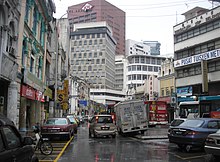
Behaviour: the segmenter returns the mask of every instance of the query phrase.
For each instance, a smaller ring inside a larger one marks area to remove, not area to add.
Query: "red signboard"
[[[218,111],[212,111],[211,114],[211,118],[220,118],[220,112]]]
[[[33,88],[23,85],[22,84],[21,96],[25,97],[32,100],[35,100],[35,94],[36,96],[35,91]]]

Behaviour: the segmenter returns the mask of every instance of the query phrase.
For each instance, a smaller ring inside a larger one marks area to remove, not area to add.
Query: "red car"
[[[74,125],[72,124],[71,123],[69,119],[64,117],[59,117],[61,118],[48,118],[47,120],[41,128],[41,133],[43,137],[52,138],[59,138],[59,139],[63,137],[69,141],[73,134],[74,136]]]

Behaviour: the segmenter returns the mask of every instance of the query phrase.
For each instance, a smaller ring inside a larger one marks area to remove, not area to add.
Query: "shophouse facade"
[[[167,108],[168,112],[169,122],[173,120],[174,118],[174,114],[176,106],[176,99],[175,82],[175,77],[174,68],[173,64],[174,62],[173,58],[166,58],[161,64],[161,69],[159,72],[158,78],[159,82],[159,90],[158,101],[165,101],[167,104]]]
[[[47,51],[47,39],[48,33],[51,28],[50,23],[48,23],[52,21],[53,12],[55,12],[55,7],[54,3],[50,0],[46,2],[43,0],[36,0],[38,1],[30,0],[22,0],[21,17],[19,27],[19,45],[18,56],[20,59],[18,60],[19,64],[20,72],[22,76],[20,84],[20,97],[19,120],[19,127],[21,131],[27,131],[32,128],[33,125],[36,125],[37,122],[42,124],[46,117],[45,106],[45,95],[51,96],[51,92],[47,86],[46,81],[45,72],[49,67],[46,68],[47,62],[50,62],[50,56]]]
[[[183,14],[186,20],[174,26],[174,63],[176,83],[176,89],[178,100],[178,102],[183,101],[198,100],[202,103],[201,107],[201,111],[210,110],[214,110],[220,106],[220,94],[218,88],[220,84],[220,35],[217,33],[220,33],[220,5],[210,10],[198,7],[192,9]]]
[[[0,4],[0,85],[1,89],[0,94],[0,113],[4,114],[14,122],[17,127],[19,123],[19,107],[20,109],[19,101],[19,97],[18,92],[20,91],[19,86],[21,77],[21,73],[17,73],[19,68],[19,66],[17,62],[20,58],[18,54],[18,49],[19,23],[21,12],[21,8],[18,1],[11,0],[1,1]]]

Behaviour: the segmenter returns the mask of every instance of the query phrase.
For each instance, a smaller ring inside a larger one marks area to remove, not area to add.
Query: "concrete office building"
[[[92,88],[99,89],[114,89],[115,77],[115,48],[116,42],[112,36],[112,32],[111,29],[106,22],[93,22],[91,23],[83,23],[74,25],[74,32],[71,32],[71,53],[70,55],[72,76],[77,76],[82,79],[83,78],[88,80],[92,82]]]
[[[210,10],[198,7],[192,9],[183,14],[185,17],[185,21],[181,22],[181,23],[174,26],[174,63],[176,82],[178,101],[186,101],[197,99],[204,103],[201,106],[201,110],[210,109],[214,109],[220,106],[220,96],[219,88],[220,82],[220,35],[217,33],[220,33],[220,6],[219,6]]]
[[[95,22],[106,21],[113,31],[113,36],[117,43],[116,48],[116,55],[119,54],[125,54],[125,12],[115,6],[104,0],[93,0],[91,1],[90,1],[68,7],[68,17],[70,25],[70,27],[73,31],[73,25],[79,23]]]
[[[126,70],[127,60],[125,56],[126,55],[116,55],[115,60],[115,88],[116,90],[126,92],[126,87],[124,83],[125,83],[126,77],[126,72],[127,72]]]
[[[121,101],[121,97],[114,97],[118,94],[123,97],[122,92],[117,92],[113,89],[115,89],[115,58],[116,42],[113,37],[111,27],[105,22],[92,22],[88,23],[74,24],[74,31],[70,33],[71,37],[70,43],[71,51],[70,55],[71,65],[71,75],[87,81],[90,85],[90,99],[99,103],[102,103],[106,105],[115,104],[115,101]]]

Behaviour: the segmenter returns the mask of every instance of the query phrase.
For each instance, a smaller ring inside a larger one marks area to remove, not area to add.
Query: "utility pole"
[[[56,19],[56,25],[55,29],[56,31],[55,50],[56,55],[55,58],[55,88],[54,86],[55,90],[54,99],[54,104],[53,117],[56,117],[56,113],[60,112],[61,111],[57,111],[57,96],[58,80],[58,63],[59,47],[59,35],[58,31],[59,33],[58,27],[59,29],[59,23],[60,19],[64,17],[64,16],[69,13],[67,13],[63,14],[59,19]],[[58,113],[57,115],[59,115]]]

